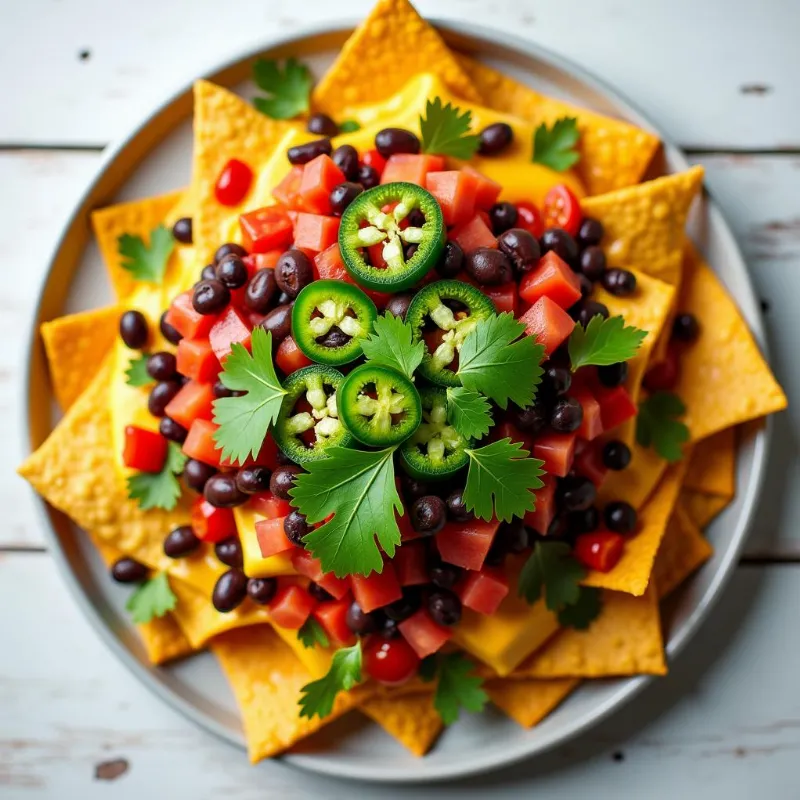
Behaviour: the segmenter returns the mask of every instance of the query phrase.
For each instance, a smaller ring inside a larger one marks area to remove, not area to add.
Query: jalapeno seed
[[[183,244],[192,244],[193,238],[192,219],[188,217],[184,217],[177,220],[174,224],[172,229],[172,233],[175,240]]]
[[[201,542],[194,532],[191,526],[186,525],[175,528],[171,531],[164,540],[163,549],[166,556],[173,559],[183,558],[189,555],[199,548]]]
[[[478,151],[481,155],[497,155],[508,147],[513,140],[513,129],[507,123],[500,122],[489,125],[480,132],[480,139]]]
[[[248,580],[243,571],[237,568],[231,568],[220,576],[215,585],[212,594],[212,602],[217,611],[224,613],[229,613],[239,606],[244,600],[247,595],[247,588]]]
[[[344,144],[336,148],[333,152],[331,158],[344,175],[347,181],[355,181],[358,179],[359,167],[359,159],[357,150],[352,145]]]
[[[219,561],[227,566],[241,569],[243,565],[243,552],[241,544],[237,536],[233,536],[215,544],[215,553]]]
[[[509,282],[513,279],[513,274],[510,261],[504,253],[495,248],[479,247],[467,254],[465,262],[466,271],[481,285],[496,285]]]
[[[261,314],[267,314],[277,293],[277,283],[273,269],[265,268],[257,271],[248,282],[245,291],[245,305],[251,310]]]
[[[121,315],[119,325],[119,330],[120,336],[127,347],[134,349],[141,349],[147,343],[149,336],[149,328],[147,320],[143,314],[137,310],[129,310]]]
[[[234,475],[230,473],[219,473],[210,477],[205,484],[203,492],[205,499],[213,506],[219,508],[231,508],[242,504],[248,499],[247,495],[238,489]]]
[[[193,292],[192,303],[196,312],[203,315],[215,314],[221,311],[227,306],[230,301],[230,289],[217,279],[203,280],[196,285]]]
[[[159,427],[159,431],[168,441],[172,441],[182,445],[188,434],[187,429],[169,417],[164,417],[160,419]]]
[[[217,469],[214,467],[198,460],[189,458],[186,462],[184,469],[184,479],[189,487],[199,493],[203,492],[206,483],[211,477],[217,473]]]
[[[111,568],[111,574],[113,579],[119,583],[139,583],[147,579],[149,572],[147,567],[131,557],[123,557],[114,562]]]
[[[344,211],[357,196],[363,192],[363,188],[360,184],[352,182],[344,182],[334,187],[330,194],[330,203],[333,216],[341,216]]]
[[[310,260],[306,254],[296,249],[290,249],[281,255],[275,267],[275,277],[278,287],[291,298],[296,298],[300,291],[314,280],[314,271]]]
[[[176,358],[174,354],[164,351],[159,351],[149,356],[146,363],[146,371],[154,380],[169,380],[176,374],[177,368]]]
[[[387,159],[391,156],[397,154],[416,154],[420,152],[421,146],[419,138],[413,132],[400,128],[385,128],[378,132],[375,137],[375,147],[382,156]]]
[[[229,254],[219,261],[216,267],[216,276],[218,280],[230,289],[236,289],[242,287],[247,283],[249,275],[247,268],[242,258],[234,254]]]
[[[508,202],[497,202],[489,209],[489,216],[493,231],[496,237],[512,228],[517,224],[518,214],[516,206]]]
[[[287,157],[290,163],[294,165],[303,165],[311,161],[320,155],[325,154],[330,156],[332,152],[332,146],[329,138],[322,138],[291,147],[287,152]]]
[[[318,134],[327,137],[336,137],[339,133],[339,127],[335,121],[329,116],[323,113],[318,112],[310,116],[307,122],[307,130],[311,133]]]
[[[163,417],[166,413],[166,407],[169,403],[182,388],[182,384],[174,380],[157,382],[149,394],[148,401],[148,409],[151,415],[155,417]]]
[[[272,339],[273,351],[291,332],[292,304],[283,304],[270,311],[262,321],[260,325],[264,330],[272,334]]]

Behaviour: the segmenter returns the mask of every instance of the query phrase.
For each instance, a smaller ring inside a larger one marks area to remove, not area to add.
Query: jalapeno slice
[[[353,370],[345,379],[337,391],[337,403],[341,420],[353,436],[364,444],[376,447],[384,447],[402,442],[414,433],[422,418],[421,400],[417,389],[407,377],[395,370],[384,366],[365,364]]]
[[[336,394],[345,377],[337,370],[328,366],[312,365],[300,369],[288,376],[283,385],[286,394],[273,429],[273,436],[280,449],[292,460],[300,464],[325,458],[327,448],[336,445],[346,447],[352,443],[352,436],[339,419]]]
[[[399,450],[401,463],[406,473],[419,480],[435,480],[445,478],[466,467],[469,459],[465,449],[471,445],[471,440],[464,439],[447,421],[446,390],[430,386],[420,389],[422,409],[422,421],[411,438],[406,441]]]
[[[298,346],[305,355],[317,363],[336,366],[351,362],[362,354],[361,341],[370,333],[377,314],[377,309],[373,301],[357,287],[341,281],[327,280],[317,280],[306,286],[296,298],[292,311],[292,335]]]
[[[435,265],[444,248],[446,231],[442,211],[436,199],[424,189],[414,184],[403,182],[395,182],[377,186],[362,193],[350,204],[342,215],[339,233],[339,246],[347,272],[360,284],[371,290],[386,292],[396,292],[413,286]],[[380,254],[386,266],[369,264],[366,256],[367,250],[374,246],[380,246]],[[421,212],[424,222],[420,225],[402,223],[415,211]],[[405,253],[405,246],[416,245],[416,251],[407,259]]]
[[[446,280],[429,284],[416,294],[407,310],[406,321],[412,326],[414,342],[422,340],[425,344],[426,351],[418,373],[434,384],[450,387],[460,385],[460,380],[456,374],[458,363],[458,351],[469,333],[473,330],[478,321],[496,313],[493,302],[476,288],[464,282],[455,280]]]

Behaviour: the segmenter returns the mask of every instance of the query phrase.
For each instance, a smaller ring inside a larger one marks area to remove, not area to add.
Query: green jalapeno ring
[[[358,287],[341,281],[329,280],[318,280],[304,287],[296,299],[292,311],[292,335],[297,345],[306,356],[317,363],[336,366],[351,362],[362,355],[361,340],[370,334],[378,313],[374,302]],[[327,346],[317,341],[330,333],[335,328],[351,338],[344,344],[339,346]]]
[[[412,300],[406,315],[406,321],[412,326],[414,342],[421,341],[425,342],[426,351],[418,371],[421,376],[435,384],[448,387],[460,386],[461,381],[455,372],[447,367],[452,362],[466,337],[480,320],[496,314],[496,309],[491,300],[478,289],[470,284],[456,280],[444,280],[429,284],[419,291]],[[440,330],[446,331],[442,342],[432,354],[424,337],[424,326],[429,317]],[[458,320],[451,309],[444,304],[443,300],[453,300],[465,305],[470,315]]]
[[[418,185],[405,182],[394,182],[373,187],[356,197],[343,213],[338,236],[340,251],[347,271],[359,284],[374,291],[395,292],[410,288],[434,267],[444,248],[446,229],[441,208],[433,195]],[[383,256],[388,265],[384,268],[373,267],[364,260],[361,250],[376,244],[383,244]],[[400,223],[416,208],[423,213],[426,222],[420,227],[400,228]],[[417,244],[417,250],[409,260],[405,261],[404,250],[405,244]],[[385,206],[393,203],[397,204],[391,212],[381,211]]]
[[[465,450],[472,445],[472,440],[466,440],[447,423],[447,407],[446,390],[435,386],[420,388],[423,420],[413,435],[400,447],[399,454],[402,467],[413,478],[424,481],[444,479],[465,468],[470,460]]]
[[[375,447],[387,447],[402,442],[416,431],[422,418],[421,398],[413,383],[404,375],[386,366],[365,364],[353,370],[337,389],[337,404],[341,421],[354,437],[363,444]],[[374,389],[372,393],[364,392],[368,388]]]
[[[272,432],[276,443],[285,455],[297,463],[302,464],[326,458],[325,449],[334,446],[349,447],[352,443],[352,436],[339,419],[336,397],[336,391],[344,380],[342,373],[330,366],[312,365],[300,369],[288,376],[282,385],[286,393]],[[316,435],[316,442],[308,447],[299,436],[313,429]],[[297,402],[304,397],[311,407],[311,411],[294,412]]]

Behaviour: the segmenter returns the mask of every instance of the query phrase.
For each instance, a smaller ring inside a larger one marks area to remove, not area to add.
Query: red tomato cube
[[[526,513],[524,519],[525,524],[540,534],[545,535],[556,514],[556,505],[555,494],[557,486],[557,481],[553,475],[545,474],[542,478],[544,486],[534,492],[536,503],[534,510]]]
[[[348,594],[340,599],[322,602],[318,604],[312,613],[314,617],[320,624],[326,633],[330,641],[337,646],[349,646],[355,643],[355,636],[347,624],[347,613],[353,600]]]
[[[288,539],[285,534],[284,527],[284,518],[275,518],[271,519],[259,520],[255,524],[256,537],[262,557],[268,558],[277,554],[286,552],[294,549],[295,547]]]
[[[552,250],[544,254],[535,269],[526,273],[520,283],[519,292],[521,298],[527,302],[532,304],[542,297],[547,297],[560,307],[566,309],[570,307],[581,298],[580,284],[577,274]]]
[[[630,395],[624,386],[610,388],[599,386],[593,392],[600,406],[600,412],[604,431],[609,431],[636,415],[638,410]]]
[[[402,598],[402,590],[395,571],[392,562],[385,561],[382,573],[373,572],[368,576],[350,575],[350,584],[356,601],[363,611],[367,613]]]
[[[320,561],[312,556],[308,551],[298,548],[292,555],[291,560],[296,571],[319,585],[335,598],[340,599],[350,592],[349,582],[343,578],[338,578],[332,573],[323,572]]]
[[[187,291],[177,296],[172,302],[166,316],[166,321],[177,330],[186,338],[201,338],[207,336],[216,319],[215,315],[202,315],[195,311],[192,302],[192,291]]]
[[[580,453],[576,453],[574,465],[578,473],[590,479],[595,485],[599,487],[605,478],[608,470],[603,461],[602,452],[602,446],[595,444],[590,444],[582,449]]]
[[[464,252],[468,253],[480,247],[497,248],[497,241],[490,227],[480,213],[476,213],[473,217],[461,225],[454,228],[448,234],[448,238],[456,242]]]
[[[318,253],[326,249],[337,242],[340,218],[300,212],[297,216],[294,235],[296,247]]]
[[[305,209],[299,195],[304,169],[304,165],[295,165],[272,191],[272,196],[281,204],[288,209],[299,211]]]
[[[469,165],[465,165],[462,169],[463,172],[475,179],[477,183],[476,192],[476,204],[478,208],[485,210],[490,209],[496,202],[502,190],[502,186],[498,183],[479,172]]]
[[[269,605],[270,618],[272,623],[280,627],[293,630],[299,630],[314,610],[318,602],[303,587],[292,584],[278,589],[277,593]]]
[[[176,356],[177,362],[177,371],[181,374],[198,382],[215,382],[221,367],[208,340],[204,339],[193,340],[184,338],[178,343]]]
[[[442,209],[444,220],[447,225],[457,225],[465,222],[473,216],[475,212],[478,181],[476,177],[467,172],[460,170],[450,170],[438,172],[429,172],[426,178],[426,188],[435,197]]]
[[[269,519],[282,518],[291,514],[291,506],[287,500],[277,497],[270,492],[266,491],[252,496],[248,502],[248,506],[256,513]]]
[[[574,556],[583,564],[590,569],[602,572],[608,572],[620,561],[624,548],[624,538],[621,534],[605,530],[598,530],[593,532],[581,534],[576,538],[574,549]]]
[[[231,509],[214,507],[202,497],[196,500],[191,510],[191,526],[196,536],[205,542],[217,543],[237,534],[235,518]]]
[[[248,455],[243,462],[235,462],[230,459],[221,459],[221,466],[224,468],[236,467],[236,468],[253,466],[255,465],[266,466],[273,470],[277,467],[277,459],[278,449],[272,437],[268,434],[263,441],[260,449],[256,456]]]
[[[435,622],[425,609],[421,609],[398,625],[400,632],[421,659],[438,651],[452,637],[452,630]]]
[[[396,182],[409,182],[420,186],[424,188],[426,184],[426,176],[431,172],[444,170],[444,158],[440,156],[424,154],[398,154],[390,156],[381,175],[381,184]]]
[[[305,165],[299,187],[298,196],[306,211],[322,215],[327,215],[331,213],[330,194],[333,188],[346,180],[345,176],[328,155],[321,154]]]
[[[135,426],[130,425],[125,427],[125,438],[123,454],[123,462],[126,467],[144,472],[158,473],[163,467],[167,456],[168,444],[166,439],[158,433]]]
[[[480,570],[500,524],[497,520],[485,521],[477,518],[468,522],[448,522],[434,539],[441,557],[445,562],[471,570]]]
[[[485,567],[479,572],[470,572],[458,591],[463,605],[479,613],[487,615],[494,614],[502,601],[509,592],[509,586],[507,578],[500,569]]]
[[[244,314],[236,309],[229,306],[211,329],[209,333],[209,342],[219,363],[223,363],[225,359],[232,351],[232,345],[237,342],[249,350],[251,335],[251,328]]]
[[[545,346],[545,355],[548,356],[568,338],[574,328],[575,322],[562,308],[548,297],[544,296],[538,300],[519,318],[526,326],[526,334],[536,337],[537,341]]]
[[[251,279],[260,269],[274,269],[284,250],[280,249],[274,249],[263,253],[253,253],[244,257],[243,260],[248,270],[248,274]]]
[[[547,472],[560,477],[565,477],[571,468],[574,459],[575,445],[577,437],[576,433],[565,434],[552,432],[546,432],[538,437],[534,442],[533,453],[534,457],[543,461],[543,469]]]
[[[591,441],[601,434],[604,429],[601,417],[601,410],[599,402],[589,390],[584,388],[573,387],[570,392],[570,396],[577,400],[581,405],[583,412],[583,420],[581,426],[577,432],[579,437],[588,441]]]
[[[239,223],[242,234],[243,247],[249,252],[262,253],[275,249],[284,248],[291,244],[293,228],[291,220],[285,208],[276,205],[262,208],[240,215]]]
[[[214,439],[218,426],[210,420],[204,419],[195,419],[188,430],[188,434],[182,448],[184,452],[188,457],[216,467],[220,466],[221,449],[217,449]]]
[[[292,336],[287,336],[279,345],[275,355],[275,363],[283,372],[287,376],[301,368],[309,365],[313,362],[300,350]]]
[[[213,392],[211,383],[202,383],[191,380],[184,385],[167,405],[165,409],[166,416],[170,417],[187,429],[191,427],[194,421],[198,419],[211,420],[213,415],[213,409],[212,404],[215,398]]]
[[[506,420],[493,427],[489,434],[490,441],[496,441],[508,438],[513,442],[520,442],[529,453],[532,452],[533,444],[533,438],[527,434],[522,433],[514,424]]]
[[[401,586],[419,585],[428,583],[426,545],[420,541],[410,541],[402,544],[396,551],[392,562],[395,568],[398,580]]]

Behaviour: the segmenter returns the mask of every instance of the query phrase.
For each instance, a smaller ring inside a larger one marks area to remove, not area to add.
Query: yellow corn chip
[[[537,724],[561,703],[580,683],[579,679],[565,678],[567,679],[534,680],[495,680],[487,682],[484,687],[492,702],[496,706],[521,726],[529,728]]]
[[[656,558],[653,573],[653,579],[660,598],[666,597],[690,575],[711,557],[713,548],[690,518],[683,506],[679,502],[670,520]]]
[[[541,94],[486,65],[469,57],[459,55],[459,62],[487,104],[496,109],[525,118],[537,126],[544,123],[550,126],[558,119],[565,117],[576,117],[581,136],[578,145],[581,157],[576,167],[590,195],[596,195],[633,185],[639,182],[659,145],[658,136],[622,121],[598,114]]]
[[[742,316],[715,274],[690,245],[686,250],[685,276],[678,305],[681,311],[693,313],[701,323],[700,337],[684,350],[681,357],[681,376],[675,390],[687,407],[685,422],[689,427],[692,441],[698,441],[726,428],[784,409],[788,403],[786,397],[760,352]]]
[[[586,198],[581,202],[584,215],[601,220],[605,230],[603,243],[608,262],[611,267],[633,268],[676,286],[680,283],[685,224],[691,204],[701,188],[704,171],[702,167],[696,166],[684,172],[671,175],[599,196]]]
[[[433,705],[433,694],[429,692],[424,694],[405,695],[401,697],[372,697],[360,705],[360,710],[381,726],[392,736],[417,756],[425,755],[439,736],[443,728],[442,720]]]
[[[314,107],[337,118],[343,106],[382,101],[402,87],[408,79],[421,72],[430,72],[439,76],[449,88],[468,100],[480,101],[481,97],[437,31],[421,17],[407,0],[378,0],[370,14],[353,33],[344,45],[338,58],[314,89],[312,99]]]
[[[117,305],[64,316],[42,324],[41,331],[47,356],[50,376],[56,398],[63,411],[68,409],[89,384],[101,366],[104,358],[114,342],[118,332],[118,323],[121,310]]]
[[[729,427],[701,441],[694,447],[684,483],[684,488],[707,494],[716,495],[730,499],[735,495],[736,443],[736,433],[734,427]]]
[[[680,502],[694,525],[702,530],[731,502],[731,498],[719,495],[708,494],[691,490],[684,489],[681,493]]]

